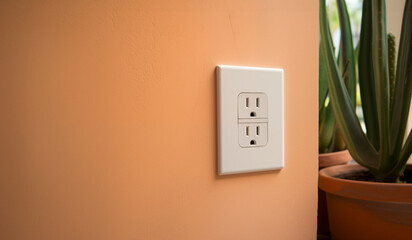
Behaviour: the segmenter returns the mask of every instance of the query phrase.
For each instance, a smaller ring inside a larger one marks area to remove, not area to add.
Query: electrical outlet
[[[217,73],[218,136],[218,174],[221,175],[250,172],[273,170],[284,168],[284,99],[283,86],[283,69],[247,67],[230,66],[218,65],[216,73]]]
[[[268,101],[266,93],[240,93],[238,96],[238,126],[239,131],[238,135],[239,141],[239,145],[242,147],[262,147],[267,144],[268,126],[267,128],[268,116]]]
[[[240,93],[238,96],[238,117],[241,118],[267,118],[268,116],[267,95],[264,93]]]
[[[262,147],[266,145],[268,140],[267,135],[267,122],[258,122],[254,123],[239,123],[238,127],[239,131],[238,133],[239,139],[239,145],[244,148],[249,147]]]

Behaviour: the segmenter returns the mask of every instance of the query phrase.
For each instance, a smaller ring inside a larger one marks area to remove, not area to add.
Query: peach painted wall
[[[115,0],[99,1],[81,0],[59,1],[5,1],[0,3],[0,239],[15,240],[75,240],[105,239],[172,240],[315,239],[317,195],[317,80],[318,2],[303,0],[288,1],[278,0],[181,0],[125,1]],[[216,129],[215,68],[217,64],[281,67],[285,72],[285,168],[280,171],[224,177],[216,177]]]

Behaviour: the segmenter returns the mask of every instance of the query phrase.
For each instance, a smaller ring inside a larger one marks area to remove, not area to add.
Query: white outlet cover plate
[[[218,111],[217,115],[218,125],[218,174],[222,175],[273,170],[283,169],[284,165],[284,76],[283,69],[218,65],[216,70],[217,74],[217,101]],[[250,147],[246,148],[239,145],[238,111],[238,99],[239,93],[264,93],[267,95],[268,107],[268,135],[267,144],[262,147]]]

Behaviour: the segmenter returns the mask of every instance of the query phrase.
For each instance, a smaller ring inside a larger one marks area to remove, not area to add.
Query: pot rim
[[[343,154],[346,154],[347,151],[348,153],[350,152],[346,149],[344,150],[334,152],[324,153],[318,153],[319,156],[331,156]]]
[[[367,171],[367,169],[357,164],[350,164],[348,165],[339,165],[325,168],[319,171],[319,187],[326,192],[335,195],[363,200],[376,201],[384,201],[395,202],[412,203],[412,184],[408,183],[387,183],[373,182],[359,181],[337,178],[336,175],[357,171]]]
[[[318,166],[320,169],[331,166],[338,165],[346,164],[352,160],[352,156],[350,154],[348,150],[344,150],[335,152],[327,153],[322,153],[318,154]]]

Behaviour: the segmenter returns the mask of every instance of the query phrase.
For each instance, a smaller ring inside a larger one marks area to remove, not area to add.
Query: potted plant
[[[336,60],[326,14],[325,0],[320,0],[320,18],[321,52],[323,56],[326,70],[330,100],[337,123],[347,147],[353,158],[359,164],[328,167],[319,172],[319,187],[327,193],[327,199],[330,227],[332,238],[339,239],[407,239],[412,237],[412,165],[406,165],[412,151],[412,133],[404,138],[411,99],[412,85],[412,0],[406,0],[404,11],[398,56],[396,61],[393,37],[386,34],[386,6],[384,0],[364,0],[363,5],[361,31],[358,54],[358,77],[366,130],[366,134],[362,129],[354,108],[352,98],[346,89],[344,81]],[[341,42],[340,55],[340,64],[355,65],[355,50],[348,41]],[[351,39],[350,22],[341,20],[341,33],[345,39]],[[337,0],[340,11],[347,12],[344,0]]]

